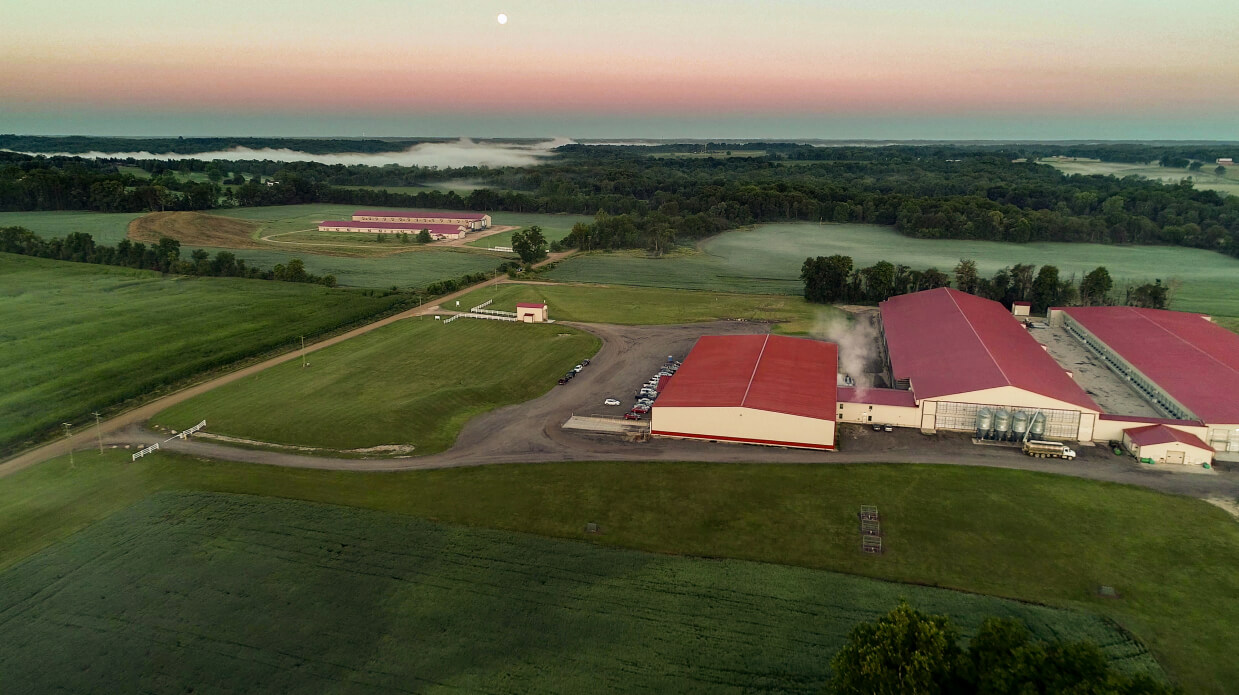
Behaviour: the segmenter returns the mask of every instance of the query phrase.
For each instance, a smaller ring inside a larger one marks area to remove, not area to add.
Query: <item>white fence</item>
[[[492,310],[475,308],[469,313],[484,314],[498,316],[516,317],[518,315],[514,312],[511,312],[499,310]]]
[[[193,434],[203,429],[208,422],[204,419],[195,425],[182,431],[167,439],[162,443],[166,443],[178,438],[184,440]],[[132,455],[131,462],[143,457],[160,449],[160,443],[156,443],[147,447]]]
[[[485,250],[500,252],[513,253],[514,249],[509,246],[495,246],[493,247],[489,247]]]
[[[161,448],[158,442],[147,447],[132,455],[131,462],[136,460]]]
[[[485,313],[458,313],[443,321],[445,325],[459,318],[466,318],[492,320],[515,322],[519,321],[515,314],[508,314],[507,312],[489,312]],[[509,315],[495,315],[497,314],[507,314]]]
[[[469,310],[472,312],[476,312],[488,306],[493,303],[493,299],[483,302],[483,303],[473,307]]]

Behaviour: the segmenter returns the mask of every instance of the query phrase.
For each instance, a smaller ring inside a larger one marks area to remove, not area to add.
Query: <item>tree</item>
[[[1083,306],[1102,305],[1107,304],[1107,298],[1113,286],[1113,281],[1106,268],[1102,266],[1095,269],[1087,274],[1080,283],[1079,291],[1080,301]]]
[[[958,644],[959,635],[946,616],[924,614],[914,609],[904,600],[897,607],[873,623],[864,623],[853,628],[847,642],[832,659],[833,691],[839,695],[927,695],[958,692],[954,687],[964,654]]]
[[[847,300],[847,283],[853,267],[853,260],[850,256],[834,255],[829,257],[807,258],[802,266],[801,279],[805,284],[804,296],[807,301],[819,303],[833,303]]]
[[[1138,307],[1160,309],[1165,309],[1167,302],[1167,289],[1158,278],[1154,283],[1147,283],[1128,290],[1129,294],[1127,304]]]
[[[416,239],[417,243],[422,244],[426,244],[431,242],[432,238],[430,233],[428,229],[422,229],[418,234]]]
[[[1059,277],[1059,272],[1056,266],[1046,265],[1041,267],[1033,283],[1032,294],[1032,312],[1038,314],[1044,314],[1050,307],[1059,305],[1060,290]]]
[[[1214,173],[1218,176],[1224,177],[1227,172],[1225,165],[1219,165],[1214,169]]]
[[[920,286],[919,289],[934,289],[950,286],[950,279],[947,274],[935,268],[930,268],[922,273]]]
[[[975,261],[968,259],[961,259],[954,270],[956,281],[956,289],[971,294],[976,294],[979,284],[979,278]]]
[[[546,257],[547,242],[540,227],[535,225],[525,230],[515,232],[512,237],[512,248],[520,257],[523,263],[528,265]]]

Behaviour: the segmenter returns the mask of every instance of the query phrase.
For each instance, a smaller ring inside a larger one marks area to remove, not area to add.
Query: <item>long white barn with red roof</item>
[[[463,225],[468,231],[474,231],[489,228],[492,222],[490,216],[484,213],[462,212],[403,211],[395,210],[363,210],[354,212],[352,217],[353,221],[368,222],[415,223]]]
[[[922,431],[976,431],[985,411],[1012,423],[1040,421],[1038,436],[1064,440],[1091,441],[1101,409],[1001,304],[947,287],[894,297],[880,304],[883,331],[893,375],[898,385],[908,390],[853,389],[847,394],[864,413],[877,408],[885,421],[898,414],[900,425],[911,426],[913,417]],[[840,420],[853,420],[858,409],[844,404]]]

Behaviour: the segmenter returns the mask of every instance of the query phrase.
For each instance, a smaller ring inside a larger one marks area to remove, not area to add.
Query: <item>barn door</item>
[[[1185,452],[1181,450],[1177,451],[1172,450],[1168,450],[1166,454],[1166,463],[1183,464],[1185,457]]]

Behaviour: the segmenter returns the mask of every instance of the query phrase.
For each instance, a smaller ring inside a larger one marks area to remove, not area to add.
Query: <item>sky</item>
[[[878,2],[717,0],[351,0],[215,0],[195,4],[163,0],[9,0],[0,29],[0,130],[28,134],[419,136],[623,138],[1239,139],[1239,63],[1234,46],[1239,20],[1234,3],[1216,0],[882,0]]]

